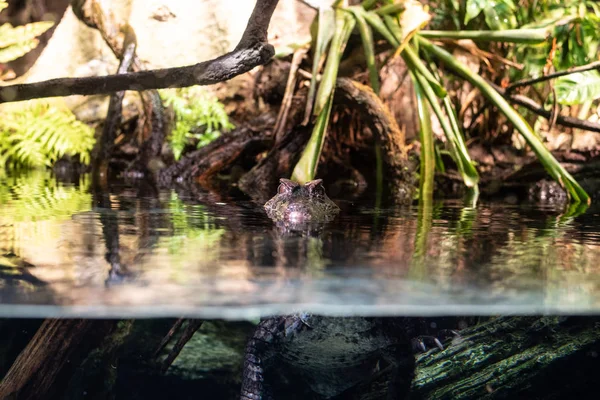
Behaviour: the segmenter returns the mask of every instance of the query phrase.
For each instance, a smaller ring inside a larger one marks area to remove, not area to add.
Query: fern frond
[[[4,48],[0,48],[0,63],[6,63],[16,59],[23,56],[35,48],[40,42],[36,39],[32,39],[21,42],[12,45]]]
[[[55,22],[49,21],[42,21],[14,27],[9,24],[5,24],[2,26],[0,38],[0,48],[5,48],[24,42],[32,40],[45,32],[53,26]]]
[[[88,164],[90,160],[90,152],[95,142],[94,132],[91,128],[77,120],[73,114],[66,108],[60,108],[41,101],[32,101],[22,108],[5,112],[0,122],[0,166],[17,166],[34,167],[50,166],[64,156],[78,157],[82,163]]]
[[[208,144],[220,136],[221,131],[227,131],[235,127],[230,122],[224,107],[217,98],[201,87],[189,87],[189,88],[161,90],[160,93],[164,100],[166,105],[173,108],[175,115],[175,125],[169,137],[169,143],[176,160],[180,158],[185,148],[188,144],[197,142],[198,148]]]
[[[15,27],[7,23],[0,26],[0,63],[5,63],[16,59],[26,54],[36,47],[40,42],[35,38],[45,32],[53,26],[55,22],[47,21],[42,21]],[[5,7],[4,3],[0,3],[0,10]]]

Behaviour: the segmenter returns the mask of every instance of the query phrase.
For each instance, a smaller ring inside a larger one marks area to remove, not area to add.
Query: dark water
[[[107,188],[93,188],[87,176],[79,177],[68,183],[58,182],[45,172],[0,177],[0,319],[0,372],[6,378],[40,332],[50,333],[42,348],[88,329],[80,342],[68,342],[73,351],[43,398],[55,399],[239,399],[247,340],[260,333],[257,317],[303,312],[309,316],[297,337],[264,347],[266,381],[283,387],[275,399],[319,399],[348,387],[358,389],[355,399],[402,398],[381,396],[391,382],[406,381],[410,368],[408,333],[402,318],[362,318],[367,317],[406,317],[430,327],[467,326],[444,352],[434,348],[418,356],[411,392],[419,398],[443,399],[514,398],[595,398],[596,376],[600,373],[598,319],[600,312],[600,209],[562,208],[468,200],[437,201],[430,205],[399,208],[374,208],[371,201],[353,202],[335,198],[342,210],[335,221],[320,229],[293,233],[274,226],[260,206],[239,194],[227,194],[194,187],[159,190],[151,186],[115,184]],[[185,331],[185,322],[165,349],[157,353],[158,345],[179,316],[206,319],[165,373],[161,366]],[[56,317],[86,317],[78,328],[65,328],[76,322],[43,320]],[[392,363],[380,355],[392,349],[403,349]],[[61,337],[43,329],[48,323],[63,327]],[[404,365],[406,375],[392,373],[394,365]],[[35,375],[27,380],[21,395],[36,382]],[[41,357],[42,366],[54,360]],[[319,316],[358,317],[324,319]],[[0,383],[1,394],[8,384]]]
[[[577,211],[527,205],[455,201],[437,202],[427,208],[414,207],[374,209],[372,204],[338,201],[342,211],[335,221],[317,232],[284,232],[273,225],[259,205],[247,200],[200,189],[163,190],[116,185],[107,190],[93,190],[86,176],[71,184],[59,183],[42,172],[0,179],[0,274],[0,317],[99,316],[121,317],[174,316],[238,319],[302,310],[328,315],[456,315],[600,313],[600,227],[598,210]]]

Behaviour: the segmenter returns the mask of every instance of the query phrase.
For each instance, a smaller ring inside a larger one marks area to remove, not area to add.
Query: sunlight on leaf
[[[491,30],[504,30],[514,28],[517,26],[517,20],[514,12],[516,8],[512,0],[498,0],[494,1],[491,1],[485,6],[484,11],[486,23]]]
[[[488,0],[467,0],[466,5],[466,9],[464,22],[465,26],[468,22],[477,17],[485,7]]]
[[[576,73],[560,77],[556,81],[555,87],[557,100],[558,104],[571,105],[580,104],[600,98],[600,73],[597,71],[584,71],[586,72]]]

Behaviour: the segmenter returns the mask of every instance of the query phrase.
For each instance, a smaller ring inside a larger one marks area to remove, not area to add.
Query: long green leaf
[[[340,62],[349,37],[356,23],[352,14],[341,9],[336,9],[335,26],[335,32],[331,44],[321,82],[318,89],[313,114],[318,116],[322,112],[334,89]]]
[[[377,2],[377,0],[364,0],[361,4],[361,8],[362,6],[365,10],[369,10],[375,6]]]
[[[445,89],[442,85],[433,75],[426,66],[421,60],[411,46],[406,46],[404,51],[401,54],[403,58],[407,64],[409,68],[414,69],[420,73],[428,82],[431,86],[438,97],[442,98],[446,97],[447,93]]]
[[[382,36],[395,48],[399,47],[401,42],[394,36],[386,26],[386,25],[379,15],[373,12],[366,12],[364,15],[366,21]]]
[[[308,123],[308,120],[312,110],[317,86],[317,76],[322,63],[326,54],[327,48],[334,34],[336,23],[334,10],[330,7],[320,7],[318,11],[318,20],[316,40],[313,57],[312,73],[306,107],[304,124]]]
[[[537,44],[546,42],[551,36],[552,30],[548,28],[538,28],[534,29],[522,29],[491,31],[470,31],[466,30],[458,31],[448,31],[422,30],[419,34],[423,37],[435,39],[470,39],[476,41],[496,41],[510,43]]]
[[[464,65],[456,60],[452,55],[442,48],[421,37],[417,38],[422,47],[445,63],[445,65],[456,73],[462,76],[481,91],[494,105],[500,109],[526,140],[552,178],[554,179],[566,189],[573,202],[591,203],[590,197],[573,178],[552,155],[546,148],[539,138],[535,134],[529,125],[517,111],[488,83],[480,76],[475,74]]]
[[[327,129],[333,101],[333,91],[325,106],[325,107],[319,115],[310,138],[304,150],[300,159],[294,168],[291,179],[299,183],[303,184],[314,179],[315,178],[319,160]]]
[[[447,117],[445,116],[429,83],[420,73],[416,72],[416,78],[424,94],[437,117],[444,132],[450,143],[453,155],[464,182],[467,187],[473,187],[477,185],[479,179],[477,172],[471,163],[465,148],[463,150],[466,155],[466,160],[458,154],[459,152],[457,148],[459,145],[457,142],[455,129],[458,129],[458,126],[454,127]]]
[[[580,104],[600,98],[600,73],[597,71],[587,71],[563,76],[558,78],[555,85],[556,99],[559,104],[570,105]]]
[[[435,169],[435,153],[433,132],[431,126],[431,117],[429,107],[424,97],[424,92],[419,78],[418,80],[418,73],[412,73],[413,82],[416,96],[419,121],[419,134],[421,145],[420,172],[420,181],[419,198],[421,202],[428,199],[430,203],[433,195],[433,189]],[[422,79],[426,84],[426,80]]]
[[[28,53],[35,48],[36,48],[39,42],[37,39],[27,39],[27,40],[20,42],[14,44],[4,48],[0,48],[0,63],[6,63],[16,59]]]
[[[303,183],[310,181],[315,177],[318,164],[327,129],[332,106],[336,80],[340,61],[347,42],[352,31],[356,23],[352,14],[340,9],[336,9],[336,27],[329,51],[326,64],[320,86],[317,93],[314,111],[318,118],[308,143],[305,148],[299,161],[295,167],[292,175],[292,179],[298,182]]]
[[[376,94],[379,94],[380,87],[379,82],[379,75],[375,57],[375,52],[372,32],[370,27],[367,23],[364,15],[366,12],[361,6],[349,7],[349,9],[355,17],[358,26],[362,41],[365,55],[366,62],[369,73],[370,82],[373,89]]]
[[[401,12],[405,9],[404,5],[400,3],[391,3],[393,4],[388,4],[383,6],[376,9],[375,12],[380,15],[393,15],[397,14]]]
[[[479,181],[479,175],[471,160],[464,140],[464,136],[458,120],[457,114],[449,96],[445,96],[442,100],[444,108],[452,129],[451,132],[445,132],[447,138],[450,145],[452,156],[456,163],[460,174],[464,182],[467,187],[475,188]],[[441,78],[434,64],[430,63],[432,72],[437,81],[441,82]]]

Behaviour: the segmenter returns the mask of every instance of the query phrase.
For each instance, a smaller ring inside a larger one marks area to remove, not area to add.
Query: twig
[[[195,319],[189,319],[188,324],[185,328],[181,336],[174,345],[164,361],[161,366],[161,372],[165,373],[172,364],[179,354],[185,345],[191,338],[194,334],[202,325],[204,321]]]
[[[183,324],[185,320],[184,318],[179,318],[173,325],[169,331],[161,341],[159,345],[153,354],[153,358],[156,358],[161,353],[168,343]]]
[[[287,120],[288,113],[291,106],[297,79],[297,72],[302,61],[308,50],[307,48],[302,48],[295,51],[291,63],[284,96],[279,113],[278,114],[274,130],[275,142],[278,143],[281,139]]]
[[[257,0],[253,11],[241,40],[233,51],[215,59],[189,66],[137,72],[119,75],[111,75],[103,77],[61,78],[40,82],[7,86],[0,88],[0,103],[27,100],[36,98],[62,96],[104,94],[127,90],[133,90],[138,91],[150,89],[181,87],[197,85],[209,85],[228,80],[236,76],[249,71],[255,67],[264,64],[270,60],[274,54],[274,47],[267,43],[267,29],[274,10],[279,0]]]
[[[549,120],[552,118],[552,112],[544,109],[541,105],[537,103],[533,100],[523,95],[509,95],[506,90],[488,81],[494,88],[497,91],[512,103],[523,106],[534,113],[543,117]],[[600,133],[600,124],[568,116],[557,115],[556,119],[556,123],[566,127],[577,128]]]
[[[537,78],[529,79],[524,79],[513,83],[509,85],[506,89],[507,93],[509,93],[517,87],[528,86],[541,82],[563,76],[580,72],[583,72],[591,70],[600,70],[600,61],[596,61],[589,64],[581,66],[569,68],[569,69],[548,74]]]

